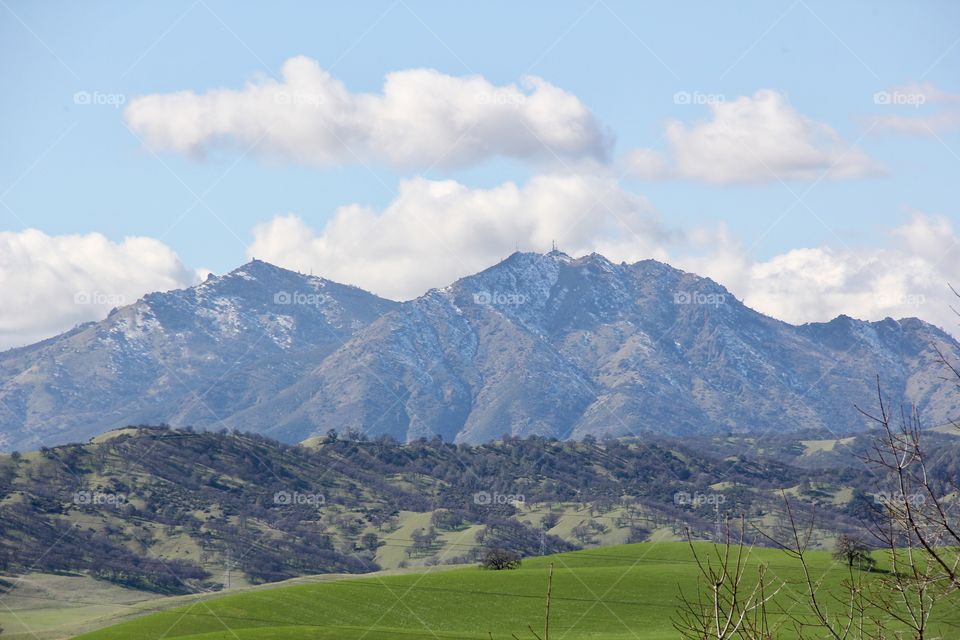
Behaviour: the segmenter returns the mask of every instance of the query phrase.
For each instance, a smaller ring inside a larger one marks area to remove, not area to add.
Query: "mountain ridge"
[[[704,431],[824,428],[849,433],[865,427],[853,405],[869,406],[878,373],[888,391],[917,403],[932,423],[946,422],[960,411],[937,376],[936,349],[956,356],[960,347],[945,331],[919,319],[861,321],[842,315],[827,322],[793,325],[752,310],[719,283],[655,260],[616,264],[596,253],[576,258],[554,250],[546,254],[516,252],[495,265],[406,302],[389,301],[359,288],[301,274],[256,259],[190,288],[146,295],[133,304],[112,310],[103,321],[80,325],[48,340],[0,353],[0,431],[5,449],[64,443],[128,424],[149,423],[256,431],[292,443],[331,429],[386,433],[402,441],[437,435],[457,442],[482,442],[507,434],[568,438]]]

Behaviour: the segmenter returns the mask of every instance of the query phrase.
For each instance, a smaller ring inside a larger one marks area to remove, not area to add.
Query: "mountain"
[[[954,385],[945,379],[937,351],[960,357],[960,345],[944,331],[915,318],[866,322],[842,316],[830,322],[793,326],[749,309],[717,283],[652,260],[617,265],[596,254],[575,259],[557,251],[546,254],[516,253],[493,267],[406,303],[393,303],[356,289],[256,262],[190,289],[150,295],[95,322],[38,344],[0,354],[0,399],[8,409],[0,418],[6,449],[78,440],[116,426],[151,422],[253,431],[291,443],[332,430],[387,434],[404,441],[438,434],[448,441],[482,443],[506,434],[575,438],[586,436],[826,430],[839,434],[860,431],[869,423],[857,409],[875,407],[877,375],[890,398],[914,402],[927,424],[941,424],[957,416],[960,406]]]
[[[827,323],[792,326],[750,310],[717,283],[652,260],[617,265],[596,254],[576,259],[554,251],[546,255],[517,253],[491,268],[402,305],[361,331],[273,403],[252,408],[247,426],[270,423],[270,434],[290,442],[330,428],[386,433],[404,441],[437,433],[450,440],[481,443],[507,434],[567,438],[730,431],[756,433],[816,429],[844,433],[863,429],[868,423],[855,406],[871,409],[876,405],[876,375],[889,395],[914,401],[929,424],[940,424],[957,415],[958,401],[953,384],[945,381],[935,348],[960,355],[960,347],[947,333],[917,319],[860,322],[844,316]]]
[[[227,274],[187,289],[147,295],[134,304],[113,310],[104,321],[81,325],[57,337],[0,354],[0,435],[4,449],[34,449],[42,445],[85,440],[110,428],[132,424],[164,422],[217,428],[229,426],[223,420],[246,408],[266,402],[336,350],[355,333],[397,305],[360,289],[281,269],[260,261],[253,261]]]

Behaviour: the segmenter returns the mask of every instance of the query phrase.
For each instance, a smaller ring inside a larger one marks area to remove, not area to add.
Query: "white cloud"
[[[910,222],[891,230],[889,246],[878,248],[850,248],[824,247],[795,249],[763,261],[754,261],[738,243],[732,240],[722,230],[714,239],[714,249],[709,255],[679,261],[685,268],[713,277],[743,299],[747,305],[774,317],[794,323],[828,320],[842,314],[864,319],[878,320],[888,316],[896,318],[916,316],[937,324],[956,335],[958,319],[949,307],[957,303],[947,284],[960,285],[960,271],[957,267],[960,254],[960,241],[947,218],[914,213]]]
[[[380,212],[357,205],[342,207],[322,229],[316,232],[295,215],[279,216],[255,229],[248,255],[303,271],[310,270],[333,280],[357,285],[384,296],[402,299],[418,296],[430,288],[445,286],[457,278],[485,269],[513,252],[518,244],[522,250],[547,251],[554,239],[565,252],[576,255],[595,251],[615,260],[635,260],[651,256],[667,257],[661,246],[671,235],[658,224],[655,212],[645,199],[622,190],[616,181],[603,176],[553,175],[535,177],[522,187],[509,182],[490,189],[472,189],[454,181],[409,180],[401,183],[398,197]]]
[[[943,133],[960,130],[960,95],[952,94],[943,90],[933,83],[925,82],[905,85],[878,92],[874,96],[874,103],[885,109],[897,109],[899,113],[874,116],[871,121],[876,128],[908,135],[933,136]],[[940,109],[931,113],[929,108],[933,105],[940,105]]]
[[[573,256],[596,251],[615,261],[633,261],[652,257],[717,280],[755,309],[789,322],[825,321],[842,314],[865,319],[918,316],[957,334],[957,321],[949,306],[956,303],[946,284],[960,285],[960,241],[948,218],[915,213],[909,222],[890,231],[888,245],[877,248],[808,247],[795,249],[765,260],[756,260],[724,230],[693,229],[683,233],[666,229],[646,199],[623,190],[616,181],[600,175],[552,175],[535,177],[523,185],[508,183],[489,189],[471,189],[453,181],[412,180],[402,183],[398,197],[381,211],[355,205],[342,207],[321,229],[313,229],[297,215],[279,216],[255,228],[249,256],[363,287],[389,297],[404,300],[490,266],[516,249],[546,251],[553,241]],[[198,281],[197,272],[185,268],[170,249],[155,239],[136,237],[114,243],[100,234],[50,236],[36,230],[0,233],[0,289],[5,293],[0,311],[0,349],[32,343],[85,321],[102,319],[112,307],[131,303],[147,292],[183,287]]]
[[[715,279],[757,310],[790,322],[828,321],[841,313],[864,319],[919,316],[952,331],[957,323],[949,307],[953,302],[947,283],[960,284],[960,272],[956,268],[960,244],[948,219],[915,213],[910,222],[890,231],[889,246],[878,248],[817,247],[796,249],[758,262],[724,229],[667,230],[645,199],[623,190],[617,182],[605,176],[551,175],[535,177],[522,187],[509,182],[491,189],[472,189],[453,181],[410,180],[402,183],[398,197],[380,212],[358,205],[342,207],[322,229],[314,229],[296,215],[279,216],[257,227],[247,255],[359,286],[391,298],[408,299],[494,264],[516,249],[546,251],[554,240],[571,256],[597,252],[614,261],[634,261],[652,257]]]
[[[496,156],[519,158],[549,158],[553,156],[604,158],[609,140],[589,110],[574,96],[537,77],[524,77],[519,85],[496,86],[480,76],[452,77],[430,69],[411,69],[387,74],[381,94],[353,93],[310,58],[299,56],[284,62],[281,80],[258,78],[241,89],[215,89],[199,95],[191,91],[141,96],[132,100],[124,112],[127,123],[152,149],[165,149],[198,156],[221,147],[255,147],[257,152],[285,161],[322,166],[378,161],[401,167],[465,166]]]
[[[711,118],[689,125],[673,120],[666,125],[665,135],[670,151],[662,157],[651,150],[636,150],[626,155],[626,168],[639,178],[656,179],[667,177],[694,180],[719,185],[817,179],[822,175],[834,180],[858,178],[879,173],[879,166],[860,149],[843,141],[831,127],[806,117],[796,111],[781,94],[771,90],[759,90],[752,96],[744,96],[732,101],[719,101],[708,104]]]
[[[56,334],[81,322],[102,319],[111,308],[131,303],[147,292],[188,286],[195,276],[183,266],[173,251],[157,240],[141,237],[129,237],[118,243],[98,234],[51,236],[37,230],[29,229],[21,232],[0,232],[0,288],[4,295],[0,305],[0,348],[25,345]]]
[[[635,149],[626,153],[621,162],[624,171],[634,177],[647,180],[657,180],[667,178],[671,175],[664,157],[659,153],[651,149]]]

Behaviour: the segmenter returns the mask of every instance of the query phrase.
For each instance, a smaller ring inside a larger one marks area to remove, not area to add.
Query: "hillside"
[[[677,607],[680,589],[690,594],[697,582],[697,568],[689,548],[683,543],[645,543],[531,559],[515,571],[484,571],[475,567],[403,576],[347,579],[328,584],[304,585],[253,592],[194,603],[81,636],[83,640],[258,638],[391,639],[420,637],[477,639],[527,637],[527,626],[542,627],[548,563],[555,564],[550,628],[559,636],[571,640],[591,638],[658,640],[678,637],[670,621]],[[753,549],[748,561],[749,575],[761,564],[776,578],[796,583],[801,576],[799,565],[777,550]],[[847,572],[836,566],[827,553],[811,553],[811,569],[821,583],[820,594],[826,602],[831,594],[839,594]],[[960,620],[956,602],[941,602],[931,632],[948,633]],[[791,593],[785,593],[770,607],[805,615]],[[777,637],[793,637],[786,628]],[[700,552],[710,552],[706,545],[700,545]],[[896,629],[891,620],[888,631]]]
[[[396,305],[362,290],[253,261],[223,276],[214,276],[189,289],[147,295],[132,305],[115,309],[102,322],[83,324],[66,333],[37,344],[0,353],[0,406],[6,407],[0,418],[0,450],[35,450],[41,446],[82,441],[113,428],[140,423],[164,423],[222,428],[224,419],[271,399],[342,345],[346,339]]]
[[[829,323],[793,326],[754,312],[715,282],[652,260],[617,265],[594,253],[576,260],[557,251],[544,255],[518,253],[484,271],[403,305],[357,334],[275,402],[250,411],[281,440],[297,440],[309,433],[334,428],[389,434],[402,441],[436,433],[459,442],[485,442],[505,434],[565,438],[735,432],[749,434],[819,429],[841,434],[862,431],[868,423],[854,406],[869,407],[876,403],[875,379],[879,374],[886,393],[915,402],[926,422],[940,425],[958,413],[960,407],[935,350],[960,356],[960,346],[949,335],[917,319],[868,323],[842,316]]]
[[[566,442],[530,438],[474,446],[446,444],[438,440],[400,444],[390,440],[346,440],[332,435],[304,446],[289,446],[254,435],[144,428],[121,429],[84,444],[0,457],[0,572],[76,572],[129,588],[168,594],[215,590],[321,573],[362,573],[378,569],[474,561],[482,549],[505,547],[527,556],[571,549],[649,540],[680,539],[688,528],[700,538],[712,538],[719,521],[742,514],[761,529],[776,525],[784,489],[802,513],[817,511],[818,543],[826,546],[837,531],[857,531],[877,506],[870,493],[878,490],[877,479],[864,465],[849,463],[870,444],[866,437],[836,447],[834,452],[807,449],[800,441],[774,437],[763,444],[734,437]],[[957,473],[960,439],[938,433],[938,474]]]
[[[86,439],[110,429],[136,423],[257,432],[291,444],[334,430],[390,435],[401,442],[439,435],[448,441],[480,443],[507,435],[566,438],[739,433],[744,435],[812,429],[849,436],[867,425],[855,406],[873,406],[877,374],[890,396],[914,402],[927,424],[944,424],[960,412],[953,386],[943,378],[937,351],[960,357],[960,345],[942,330],[914,318],[865,322],[842,316],[828,323],[792,326],[750,310],[719,284],[653,260],[617,265],[596,254],[574,259],[556,251],[548,254],[516,253],[497,265],[406,303],[393,303],[360,290],[256,261],[190,289],[148,295],[134,304],[114,310],[108,317],[37,344],[0,353],[0,450],[27,450]]]

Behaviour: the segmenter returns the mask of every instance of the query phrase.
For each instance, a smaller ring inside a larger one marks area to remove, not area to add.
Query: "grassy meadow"
[[[333,582],[264,589],[199,601],[82,635],[83,640],[141,640],[296,639],[379,640],[410,638],[492,638],[530,637],[527,624],[542,631],[548,564],[554,563],[551,638],[568,640],[591,639],[655,640],[679,637],[672,625],[680,588],[692,593],[699,575],[690,550],[685,543],[665,542],[617,546],[525,560],[519,570],[494,572],[473,567],[445,568],[403,575],[349,577]],[[801,578],[799,566],[778,550],[754,549],[748,563],[766,565],[770,575],[795,583]],[[839,593],[847,571],[824,552],[813,552],[811,567],[823,580],[820,594]],[[960,611],[951,603],[943,603],[938,622],[947,638],[960,622]],[[787,607],[798,599],[788,588],[778,598]],[[803,604],[796,604],[793,611],[803,616]],[[777,637],[791,637],[786,629]],[[708,543],[701,544],[702,551],[708,552]]]

